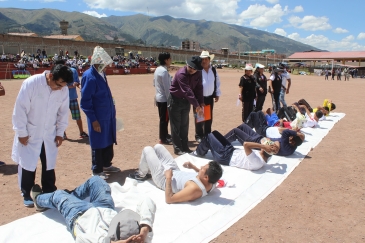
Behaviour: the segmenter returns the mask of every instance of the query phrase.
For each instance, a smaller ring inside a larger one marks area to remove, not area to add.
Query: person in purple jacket
[[[174,151],[175,155],[181,155],[187,152],[188,153],[192,152],[188,146],[188,138],[189,120],[190,106],[191,104],[199,115],[203,115],[203,108],[204,104],[202,78],[201,70],[203,69],[201,65],[201,58],[198,56],[194,56],[189,60],[187,61],[187,65],[177,71],[171,84],[169,97],[167,102],[171,128],[171,132]]]

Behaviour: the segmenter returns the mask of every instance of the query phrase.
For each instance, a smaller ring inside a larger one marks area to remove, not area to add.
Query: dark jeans
[[[267,122],[264,113],[261,111],[257,111],[259,112],[251,112],[246,122],[247,125],[252,128],[255,128],[256,133],[262,136],[266,136],[266,130],[269,126],[268,127]]]
[[[247,125],[243,123],[244,124],[242,124],[236,128],[233,129],[227,133],[224,137],[231,143],[235,141],[236,139],[242,144],[245,142],[251,142],[260,143],[263,136],[253,131],[252,128]]]
[[[164,141],[167,139],[168,131],[168,126],[169,118],[167,108],[167,102],[157,102],[158,109],[159,115],[159,139],[163,141]]]
[[[213,112],[214,100],[213,96],[208,96],[210,97],[204,97],[204,104],[206,105],[210,105],[211,117],[211,119],[206,121],[197,123],[195,121],[195,139],[202,138],[210,133],[211,133],[211,129],[213,117]],[[194,108],[193,113],[194,111],[194,115],[196,114],[196,110]]]
[[[113,145],[112,143],[111,145],[101,149],[92,149],[92,169],[93,173],[99,173],[103,172],[103,167],[109,167],[113,164],[111,162],[114,156]]]
[[[253,99],[249,101],[243,101],[242,104],[242,120],[244,123],[250,113],[253,111],[254,99]]]
[[[177,98],[170,94],[168,100],[168,108],[170,121],[172,141],[173,142],[174,152],[189,150],[188,143],[189,117],[190,107],[191,106],[188,100],[184,99]]]
[[[229,165],[233,152],[235,149],[227,139],[221,134],[217,131],[213,131],[213,132],[204,137],[201,142],[198,146],[196,150],[197,155],[201,156],[205,155],[208,151],[209,150],[211,150],[214,160],[223,165]]]
[[[54,192],[58,188],[55,186],[56,178],[54,169],[50,170],[47,170],[47,163],[45,149],[44,144],[43,142],[41,150],[40,157],[40,158],[42,166],[42,172],[41,179],[42,191],[46,193]],[[36,171],[29,171],[22,168],[21,177],[21,190],[23,194],[23,197],[30,197],[30,192],[35,183],[35,179]]]
[[[266,94],[264,95],[262,94],[261,96],[261,94],[257,96],[256,106],[255,111],[260,111],[264,108],[263,107],[265,100]],[[260,92],[259,90],[258,92]]]
[[[280,108],[280,90],[279,88],[279,92],[275,92],[273,95],[273,98],[275,102],[275,107],[273,107],[273,110],[277,112]]]

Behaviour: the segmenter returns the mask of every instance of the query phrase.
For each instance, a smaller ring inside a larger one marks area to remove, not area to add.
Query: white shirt
[[[23,168],[29,171],[35,171],[43,142],[45,146],[47,164],[47,171],[55,168],[58,151],[54,140],[56,136],[62,137],[68,125],[69,109],[69,93],[67,85],[60,90],[54,91],[48,86],[45,75],[47,71],[43,73],[31,76],[24,81],[22,85],[15,103],[12,117],[13,129],[15,132],[12,154],[12,160]],[[18,137],[26,137],[29,136],[28,145],[24,146],[19,142]]]
[[[260,150],[252,150],[251,154],[247,156],[245,152],[245,150],[236,149],[234,151],[229,165],[235,167],[242,168],[248,170],[257,170],[261,168],[265,165],[265,161],[263,159],[260,154]]]
[[[214,82],[215,78],[214,74],[212,70],[212,66],[210,66],[207,73],[203,68],[202,73],[203,92],[203,96],[207,97],[213,95],[214,89]],[[221,96],[220,83],[220,81],[218,73],[216,71],[216,87],[217,85],[216,92],[216,96]]]
[[[281,134],[280,133],[278,127],[268,127],[266,130],[266,137],[271,138],[281,138]]]
[[[281,74],[282,78],[282,87],[283,85],[286,89],[287,80],[290,79],[290,75],[289,72],[286,71]]]
[[[93,207],[86,211],[83,215],[78,218],[75,223],[74,232],[76,235],[75,243],[104,243],[104,240],[108,233],[109,229],[109,225],[115,215],[119,214],[114,210],[109,208]],[[128,209],[132,210],[138,213],[141,217],[139,224],[144,224],[149,226],[152,228],[154,220],[155,215],[156,207],[155,203],[148,197],[144,197],[142,200],[140,199],[141,195],[129,197],[122,202],[119,206],[121,206],[124,208],[121,210]],[[150,237],[146,237],[146,242],[150,242]]]
[[[318,123],[314,118],[309,116],[306,113],[305,116],[307,120],[303,125],[304,128],[309,127],[313,128],[317,126],[318,124]]]

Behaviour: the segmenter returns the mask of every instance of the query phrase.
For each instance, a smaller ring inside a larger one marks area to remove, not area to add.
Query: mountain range
[[[0,8],[0,33],[15,32],[33,32],[41,36],[45,35],[60,34],[59,21],[64,20],[69,22],[68,34],[77,34],[82,36],[85,40],[96,41],[114,41],[124,43],[133,43],[162,46],[181,46],[181,41],[188,39],[199,43],[202,49],[213,49],[230,48],[231,51],[255,51],[265,49],[275,49],[277,53],[290,54],[301,51],[314,50],[319,50],[312,46],[304,44],[282,36],[264,31],[226,23],[202,20],[192,20],[181,18],[174,18],[170,16],[153,17],[140,14],[128,16],[113,16],[98,18],[79,12],[69,12],[52,9],[41,9],[33,10],[9,8]]]

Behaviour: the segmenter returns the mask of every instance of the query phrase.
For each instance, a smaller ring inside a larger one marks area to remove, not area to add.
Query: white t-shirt
[[[281,134],[280,133],[278,127],[268,127],[266,130],[266,137],[271,138],[281,138]]]
[[[317,126],[318,124],[318,123],[314,118],[309,116],[306,113],[305,116],[307,120],[303,125],[304,128],[309,127],[313,128]]]
[[[233,153],[231,160],[229,165],[231,166],[240,168],[248,170],[257,170],[261,168],[266,164],[260,154],[260,150],[252,150],[251,154],[247,156],[245,152],[245,150],[236,149]]]
[[[287,79],[290,79],[290,75],[289,72],[286,71],[281,74],[282,78],[282,86],[286,87]]]

